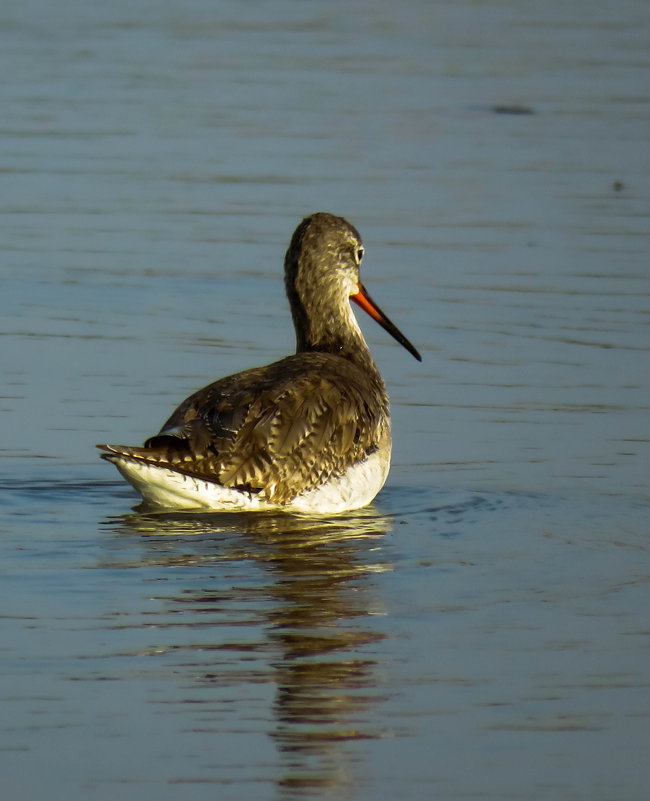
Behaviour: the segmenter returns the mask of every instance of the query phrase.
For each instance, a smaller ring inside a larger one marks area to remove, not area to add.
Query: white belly
[[[287,504],[280,505],[268,502],[257,494],[237,489],[225,487],[217,483],[180,473],[157,465],[115,456],[111,459],[125,479],[140,493],[145,501],[158,506],[177,509],[209,509],[222,511],[261,510],[277,510],[313,514],[328,514],[353,510],[369,505],[385,483],[390,468],[390,449],[382,448],[352,467],[343,475],[317,488],[298,495]]]

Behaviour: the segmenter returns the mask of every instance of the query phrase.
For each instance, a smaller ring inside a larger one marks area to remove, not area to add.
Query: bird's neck
[[[296,336],[296,352],[315,352],[328,353],[342,357],[370,372],[379,376],[379,372],[375,364],[351,307],[350,302],[346,299],[340,304],[321,303],[315,297],[308,308],[296,297],[291,304]]]

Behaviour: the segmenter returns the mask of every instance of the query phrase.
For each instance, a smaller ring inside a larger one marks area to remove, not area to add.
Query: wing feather
[[[386,396],[380,377],[374,380],[348,360],[318,353],[301,353],[276,363],[222,379],[197,392],[177,408],[156,436],[150,438],[138,452],[138,457],[223,484],[262,493],[272,502],[283,503],[343,472],[375,447],[388,413]]]

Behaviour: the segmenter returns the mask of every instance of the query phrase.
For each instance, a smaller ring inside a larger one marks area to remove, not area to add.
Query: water
[[[0,501],[1,561],[0,764],[5,792],[11,799],[471,799],[573,799],[641,801],[647,797],[650,700],[648,672],[649,340],[648,7],[642,2],[562,4],[384,2],[104,3],[28,1],[0,11],[2,362]],[[220,375],[285,356],[294,345],[280,274],[284,251],[296,222],[315,209],[345,215],[365,239],[364,283],[424,356],[420,366],[371,321],[361,321],[393,399],[394,470],[373,508],[319,522],[279,516],[142,514],[132,491],[93,451],[95,441],[142,442],[187,394]]]

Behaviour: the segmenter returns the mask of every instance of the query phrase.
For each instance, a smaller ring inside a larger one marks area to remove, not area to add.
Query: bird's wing
[[[282,503],[339,475],[376,448],[387,409],[383,408],[381,387],[368,386],[368,379],[346,360],[310,353],[293,356],[263,368],[257,368],[222,379],[189,397],[172,415],[157,435],[147,440],[144,448],[129,448],[129,456],[217,482],[225,486],[261,493],[271,502]]]

